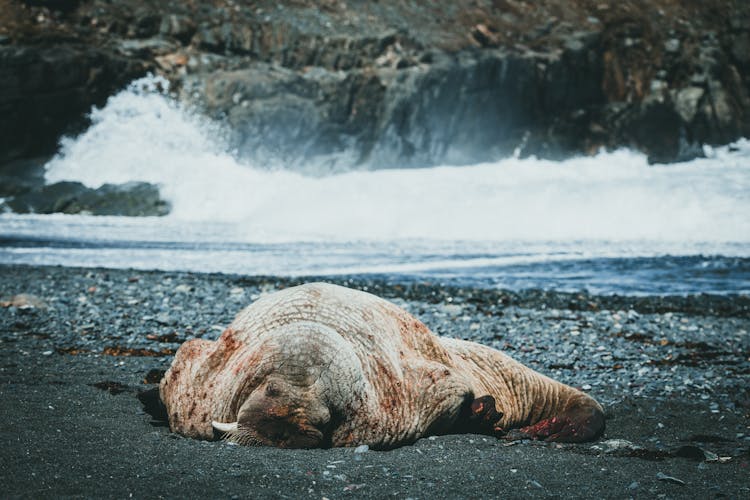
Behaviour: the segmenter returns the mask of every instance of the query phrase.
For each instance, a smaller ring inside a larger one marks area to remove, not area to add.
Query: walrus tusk
[[[212,421],[212,427],[217,430],[225,433],[230,432],[236,432],[238,429],[238,422],[225,423],[214,421]]]

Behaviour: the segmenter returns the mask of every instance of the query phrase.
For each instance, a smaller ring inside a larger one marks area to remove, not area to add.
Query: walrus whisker
[[[233,443],[244,446],[257,446],[261,444],[260,440],[255,436],[253,432],[245,429],[240,429],[225,433],[221,440],[224,441]]]

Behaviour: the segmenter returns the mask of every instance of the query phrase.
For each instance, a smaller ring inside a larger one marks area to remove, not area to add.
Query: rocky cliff
[[[750,3],[744,0],[514,1],[341,1],[121,0],[0,1],[0,164],[51,154],[60,135],[82,129],[87,111],[137,76],[152,71],[172,80],[179,99],[198,105],[208,115],[225,119],[231,126],[234,147],[257,163],[339,168],[472,163],[515,154],[557,158],[594,152],[601,148],[631,147],[645,152],[653,162],[669,162],[701,155],[703,144],[725,144],[750,133]]]

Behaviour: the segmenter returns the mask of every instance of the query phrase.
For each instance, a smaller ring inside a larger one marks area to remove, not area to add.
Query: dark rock
[[[654,99],[646,102],[634,110],[632,117],[627,123],[625,134],[631,138],[633,145],[644,151],[648,156],[649,163],[663,163],[672,161],[677,157],[680,150],[680,128],[682,123],[678,114],[670,102],[659,99]]]
[[[750,64],[750,31],[746,31],[733,37],[731,50],[733,56],[737,62],[745,67]]]
[[[6,201],[5,205],[13,211],[17,213],[41,213],[45,214],[59,212],[65,212],[67,207],[79,196],[89,190],[81,182],[66,182],[52,184],[38,189],[12,198]]]
[[[76,10],[81,2],[81,0],[22,0],[25,5],[34,6],[46,7],[52,10],[55,10],[67,13]]]
[[[196,32],[196,26],[192,19],[184,15],[169,14],[161,18],[161,23],[159,28],[159,32],[161,35],[168,36],[175,38],[183,44],[187,44]]]
[[[105,184],[97,189],[91,189],[78,182],[63,181],[39,188],[6,200],[4,206],[15,213],[41,213],[46,214],[59,212],[71,214],[84,213],[95,215],[154,216],[166,215],[169,211],[169,204],[160,199],[157,186],[141,182],[131,182],[119,185]]]
[[[224,46],[220,38],[219,32],[212,24],[204,23],[197,28],[197,32],[192,42],[201,49],[213,52],[218,52],[222,51]]]
[[[490,160],[513,153],[557,158],[625,146],[640,149],[656,162],[676,161],[700,154],[702,144],[720,145],[750,134],[750,8],[749,2],[704,2],[687,7],[678,2],[622,2],[599,6],[593,16],[581,2],[570,3],[564,10],[542,1],[532,9],[518,6],[496,9],[445,2],[382,2],[355,10],[345,2],[329,2],[322,10],[312,2],[296,1],[242,8],[224,2],[78,1],[29,1],[9,4],[19,21],[0,35],[0,163],[54,152],[60,135],[77,131],[86,124],[85,112],[132,79],[154,68],[174,81],[184,100],[199,100],[213,116],[228,116],[239,150],[264,161],[317,163],[333,168],[343,164],[415,166]]]
[[[161,16],[157,13],[147,9],[136,11],[134,27],[134,35],[139,38],[148,38],[154,36],[160,31],[161,21],[162,21]]]
[[[62,44],[58,46],[0,46],[0,143],[0,165],[14,159],[51,154],[55,151],[61,134],[79,132],[86,124],[86,115],[93,105],[102,105],[110,94],[145,72],[146,67],[138,61],[95,48]]]
[[[287,165],[333,168],[350,164],[422,166],[444,163],[462,164],[488,160],[511,154],[530,132],[540,144],[553,131],[559,134],[546,146],[550,155],[581,144],[587,137],[579,135],[580,130],[588,130],[587,109],[602,102],[603,96],[596,83],[600,78],[601,68],[595,57],[596,36],[576,35],[575,51],[564,52],[558,57],[531,54],[521,56],[503,51],[464,52],[454,55],[431,53],[431,64],[405,67],[397,63],[392,67],[351,70],[345,74],[315,68],[302,73],[275,66],[256,64],[240,71],[218,71],[193,76],[185,89],[185,98],[197,92],[205,98],[204,107],[217,116],[226,116],[236,135],[236,144],[240,153],[263,165],[271,157]],[[580,127],[565,131],[555,127],[562,116],[565,122],[575,112],[580,119]]]
[[[39,158],[31,158],[12,161],[0,166],[0,197],[15,196],[32,190],[37,188],[41,188],[44,184],[44,166],[50,157],[43,157]]]
[[[105,184],[95,190],[91,190],[84,193],[66,209],[67,213],[89,212],[93,215],[157,216],[162,216],[169,213],[169,204],[160,198],[158,188],[151,184],[143,182],[129,182],[121,185]]]

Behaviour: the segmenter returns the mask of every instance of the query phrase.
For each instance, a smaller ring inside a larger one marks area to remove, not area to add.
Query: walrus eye
[[[271,382],[269,382],[266,387],[265,391],[265,395],[268,397],[277,397],[281,395],[281,391],[279,387],[275,383]]]

